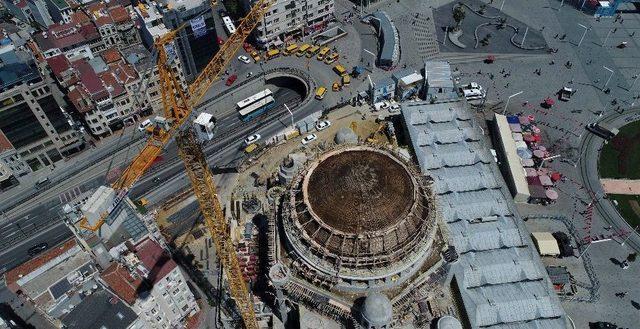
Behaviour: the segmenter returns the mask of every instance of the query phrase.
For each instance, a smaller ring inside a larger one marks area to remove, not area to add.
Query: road
[[[19,205],[5,214],[9,219],[0,224],[0,237],[2,252],[0,256],[0,270],[5,271],[14,267],[29,259],[28,249],[41,242],[47,242],[49,246],[53,246],[71,236],[71,233],[61,220],[61,207],[66,199],[107,183],[105,179],[105,171],[112,159],[107,159],[89,170],[81,173],[71,180],[52,187],[37,196],[36,201]],[[204,151],[212,168],[232,167],[245,156],[242,152],[242,141],[246,135],[257,132],[264,136],[272,136],[288,126],[290,116],[282,104],[288,104],[300,118],[318,110],[309,105],[296,109],[294,105],[300,101],[299,95],[291,90],[279,90],[274,93],[278,105],[264,116],[247,123],[241,121],[233,110],[219,120],[217,138],[205,145]],[[129,195],[133,200],[150,194],[155,196],[153,201],[158,201],[189,184],[187,179],[174,142],[172,141],[166,147],[162,155],[162,160],[151,168],[147,174],[132,188]],[[114,163],[127,164],[135,153],[129,150],[124,150],[115,155]]]
[[[612,226],[615,231],[624,231],[631,232],[634,230],[621,216],[611,201],[601,198],[605,194],[601,184],[598,169],[600,150],[604,144],[603,139],[591,133],[586,133],[582,141],[580,149],[580,175],[583,185],[591,191],[599,200],[595,205],[598,212],[607,223]],[[640,119],[640,108],[634,108],[623,112],[622,114],[612,111],[599,120],[599,122],[607,123],[615,127],[620,127],[626,124],[625,120],[628,118]],[[632,233],[626,243],[636,250],[640,250],[640,235]]]

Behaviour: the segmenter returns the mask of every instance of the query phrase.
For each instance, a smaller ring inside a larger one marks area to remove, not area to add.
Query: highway
[[[33,201],[18,205],[4,214],[5,220],[0,225],[0,273],[8,270],[29,259],[28,250],[33,246],[45,241],[51,247],[71,236],[71,233],[61,220],[61,207],[66,199],[107,183],[105,176],[106,170],[117,166],[124,168],[135,154],[137,149],[126,148],[115,154],[112,158],[96,163],[91,169],[80,172],[71,179],[40,193]],[[242,142],[247,135],[257,132],[264,136],[274,135],[289,125],[289,114],[282,104],[288,104],[300,119],[318,110],[311,106],[294,108],[300,101],[300,95],[291,90],[281,89],[274,93],[278,105],[266,114],[249,122],[242,122],[237,115],[235,109],[230,109],[218,121],[216,134],[217,138],[205,144],[204,150],[212,168],[232,167],[244,157]],[[147,195],[155,195],[154,200],[158,201],[189,184],[183,169],[183,165],[177,154],[176,144],[172,140],[166,147],[161,156],[162,160],[155,164],[149,171],[132,189],[129,194],[130,198],[137,199]]]

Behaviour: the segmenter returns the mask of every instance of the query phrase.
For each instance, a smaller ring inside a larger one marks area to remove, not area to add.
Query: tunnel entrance
[[[275,98],[280,104],[302,102],[307,96],[309,92],[307,88],[307,84],[299,78],[291,76],[276,76],[278,77],[273,77],[266,80],[266,87],[269,88],[273,87]]]

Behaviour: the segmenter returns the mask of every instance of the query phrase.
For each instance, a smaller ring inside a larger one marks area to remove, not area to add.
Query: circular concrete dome
[[[391,323],[393,316],[393,309],[390,300],[384,295],[380,293],[371,293],[365,299],[362,312],[362,317],[369,327],[382,327]]]
[[[356,144],[358,141],[358,137],[352,129],[345,127],[341,128],[340,128],[336,134],[334,139],[335,143],[340,145],[343,144]]]
[[[458,319],[454,317],[447,315],[440,318],[437,323],[437,328],[440,329],[462,329],[462,326]]]
[[[406,216],[413,203],[413,182],[408,172],[401,163],[384,153],[367,150],[349,150],[342,152],[336,153],[326,158],[312,171],[308,181],[308,200],[312,210],[325,224],[346,234],[361,234],[385,229],[395,224]]]

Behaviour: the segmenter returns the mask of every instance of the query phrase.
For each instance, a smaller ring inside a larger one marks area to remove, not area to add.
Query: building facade
[[[265,14],[263,20],[254,31],[257,44],[263,48],[277,47],[296,38],[304,37],[326,29],[328,23],[334,20],[334,0],[277,0]],[[255,1],[253,0],[243,0],[243,5],[247,11]]]
[[[53,166],[65,156],[78,151],[82,148],[84,143],[80,135],[73,130],[52,93],[55,84],[46,77],[41,76],[31,55],[15,50],[9,45],[0,50],[0,55],[3,65],[0,69],[0,76],[3,81],[0,97],[0,128],[19,156],[27,163],[31,170],[36,171],[47,166]]]

